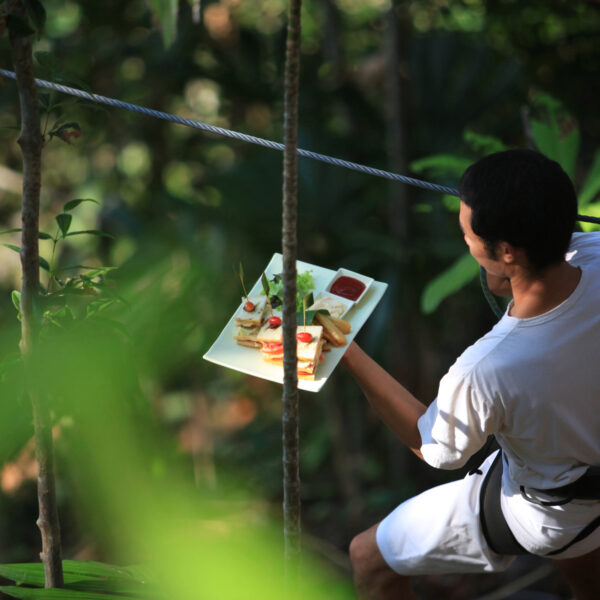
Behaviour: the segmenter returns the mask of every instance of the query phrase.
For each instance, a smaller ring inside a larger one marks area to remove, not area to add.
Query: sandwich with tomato
[[[323,336],[323,327],[319,325],[297,326],[297,342],[298,378],[303,379],[314,380],[316,370],[320,360],[325,340]],[[272,364],[283,365],[283,348],[282,327],[271,328],[267,323],[260,330],[256,340],[261,343],[261,352],[264,360]]]
[[[260,348],[261,344],[257,340],[257,336],[265,320],[267,312],[267,301],[266,296],[244,296],[241,305],[235,315],[235,321],[237,328],[233,336],[237,344],[254,348]]]

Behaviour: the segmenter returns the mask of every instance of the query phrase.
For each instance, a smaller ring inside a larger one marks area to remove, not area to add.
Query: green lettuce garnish
[[[314,290],[314,282],[312,274],[312,270],[297,273],[297,312],[302,313],[303,307],[303,298],[310,292]],[[269,281],[269,295],[272,306],[275,308],[281,305],[283,300],[283,283],[281,274],[275,274]]]

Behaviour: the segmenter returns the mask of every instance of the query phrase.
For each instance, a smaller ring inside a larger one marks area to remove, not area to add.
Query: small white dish
[[[324,291],[322,291],[315,295],[314,300],[314,304],[318,304],[322,300],[327,298],[331,298],[335,303],[341,305],[340,312],[339,314],[334,314],[330,310],[330,314],[331,314],[340,318],[344,316],[352,307],[354,304],[354,302],[346,298]],[[327,306],[323,306],[323,308],[328,308]]]
[[[374,281],[373,278],[360,274],[344,268],[339,268],[328,284],[325,289],[329,293],[333,294],[337,297],[347,300],[353,304],[358,304],[364,298]],[[353,300],[338,295],[331,291],[331,289],[335,282],[342,277],[348,277],[359,281],[365,286],[363,290],[357,298]]]

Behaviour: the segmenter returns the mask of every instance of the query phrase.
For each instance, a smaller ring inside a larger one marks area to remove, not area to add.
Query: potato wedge
[[[323,326],[323,336],[335,347],[346,345],[347,341],[345,336],[336,325],[331,317],[318,312],[313,319]]]
[[[351,324],[347,321],[343,319],[330,316],[331,319],[336,326],[343,334],[347,334],[351,332]]]

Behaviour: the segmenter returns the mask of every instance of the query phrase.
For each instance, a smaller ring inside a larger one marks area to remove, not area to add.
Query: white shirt
[[[563,303],[542,315],[525,319],[508,316],[508,310],[496,326],[463,353],[440,381],[438,396],[418,422],[422,440],[421,451],[426,462],[436,467],[449,469],[461,467],[483,444],[489,434],[494,433],[505,455],[502,506],[509,525],[520,542],[529,550],[534,546],[539,551],[540,510],[520,497],[519,486],[546,489],[559,487],[577,479],[586,469],[586,465],[600,465],[600,232],[573,235],[567,259],[573,265],[581,268],[582,274],[576,289]],[[581,518],[566,519],[566,514],[574,511],[576,506],[541,510],[560,531],[562,518],[574,528],[584,526],[592,513],[598,514],[598,502],[588,503],[590,510],[578,510]],[[531,515],[532,506],[537,516]]]

